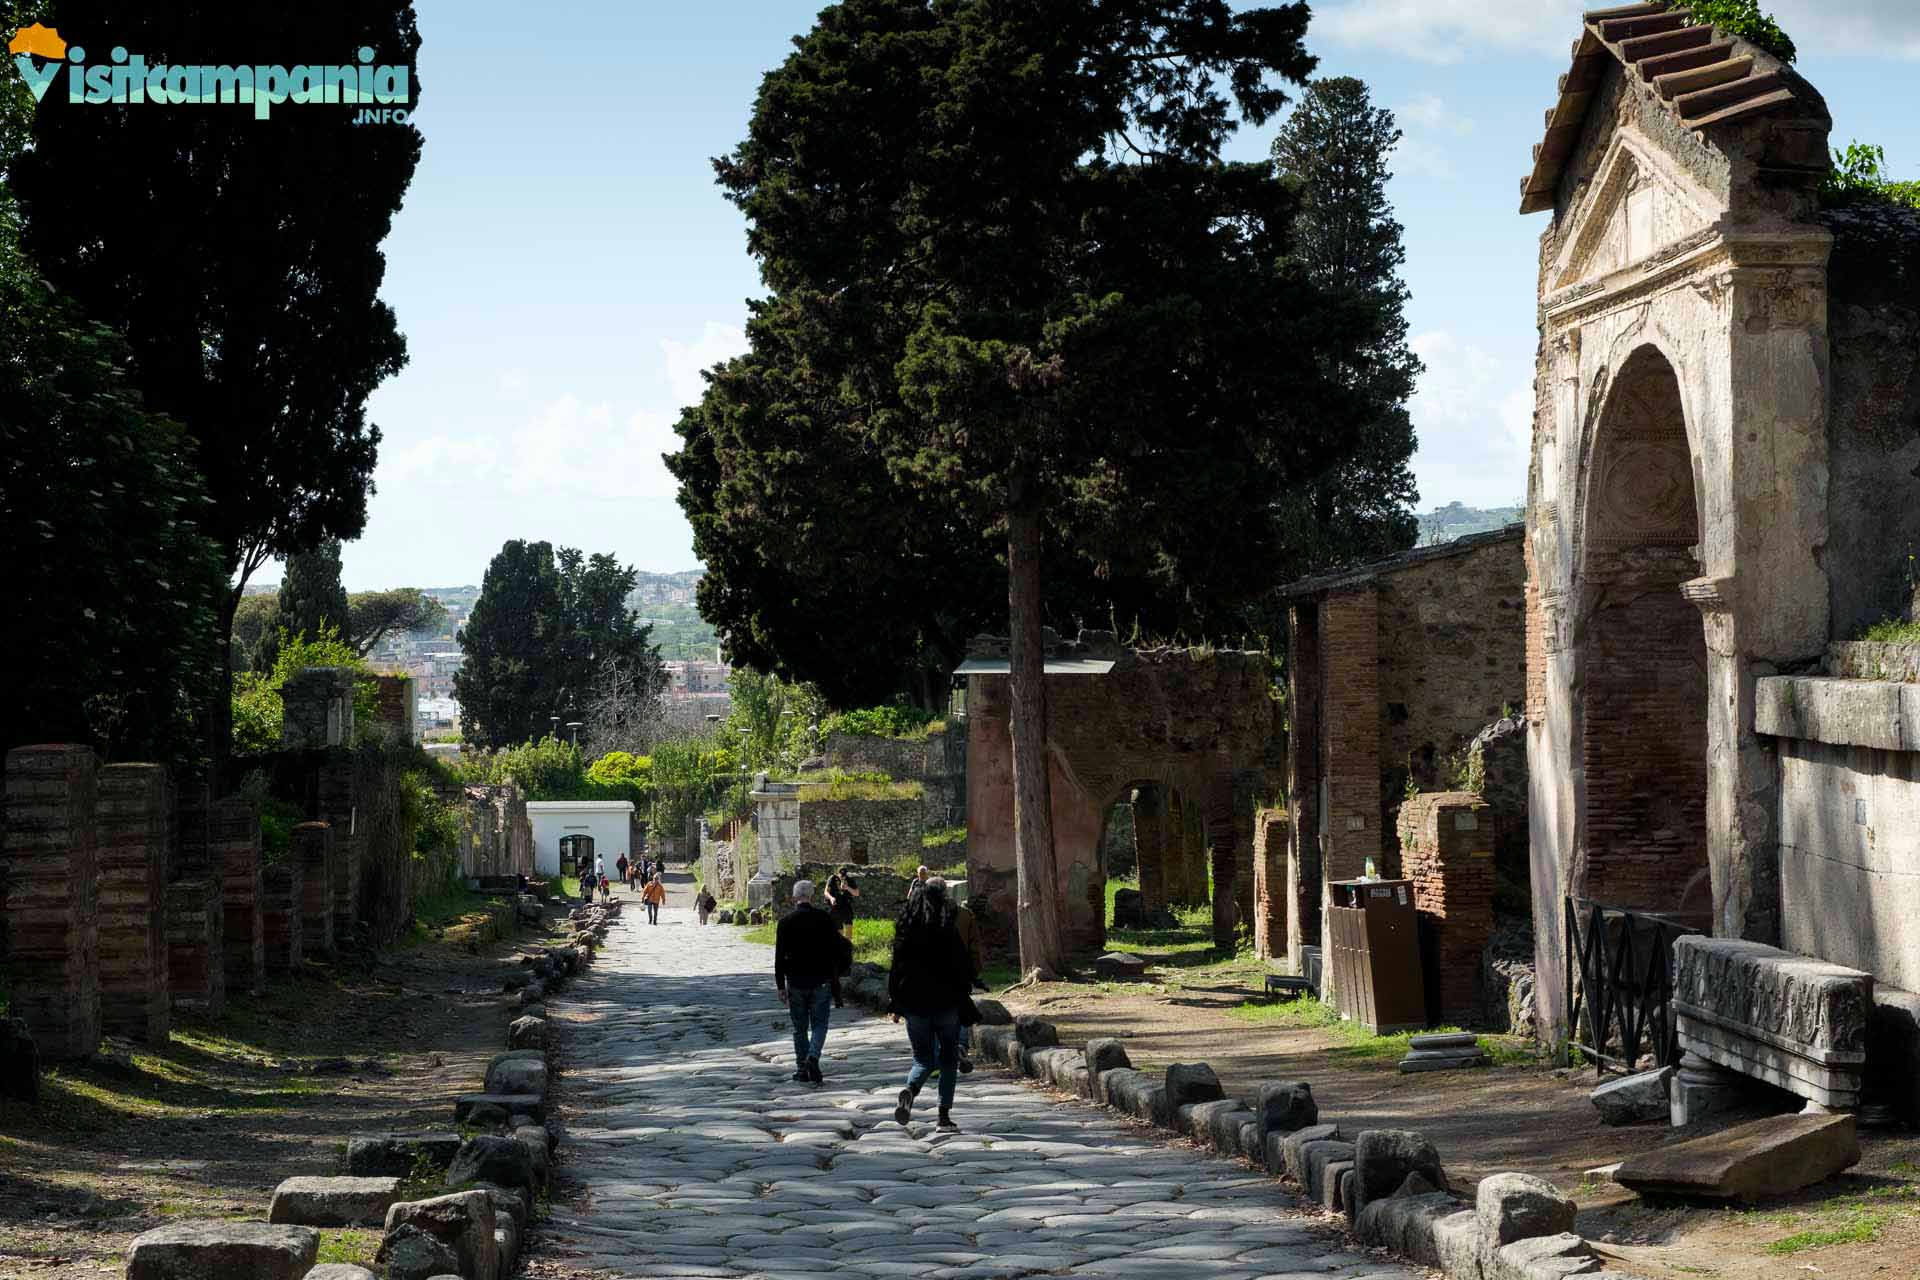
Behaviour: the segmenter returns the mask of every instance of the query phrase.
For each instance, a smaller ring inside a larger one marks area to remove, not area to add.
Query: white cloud
[[[1504,505],[1522,497],[1526,488],[1534,404],[1531,369],[1493,354],[1444,330],[1414,335],[1409,342],[1428,367],[1409,406],[1420,441],[1413,465],[1421,490],[1423,509],[1457,500],[1473,505]]]
[[[748,344],[744,331],[736,326],[707,322],[700,338],[689,344],[667,339],[661,343],[668,380],[677,408],[693,404],[702,398],[706,386],[701,372],[746,352]]]
[[[1424,93],[1393,109],[1404,136],[1392,155],[1395,172],[1405,175],[1418,175],[1451,182],[1458,177],[1453,158],[1462,139],[1470,135],[1474,127],[1472,120],[1460,114],[1445,100],[1431,93]]]
[[[1472,120],[1460,115],[1441,98],[1431,93],[1424,93],[1395,109],[1395,116],[1405,130],[1432,133],[1446,133],[1458,137],[1471,135],[1474,126]]]
[[[1418,60],[1443,64],[1462,62],[1489,51],[1566,55],[1581,29],[1581,13],[1592,6],[1583,0],[1530,0],[1524,3],[1487,3],[1483,0],[1342,0],[1317,8],[1311,35],[1345,44],[1385,49]],[[1763,0],[1762,9],[1773,13],[1804,51],[1823,54],[1868,54],[1920,59],[1920,10],[1912,0]]]

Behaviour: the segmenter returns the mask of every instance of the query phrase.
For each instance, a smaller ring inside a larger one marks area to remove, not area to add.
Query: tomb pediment
[[[1720,218],[1714,197],[1664,164],[1654,144],[1625,131],[1616,136],[1582,207],[1578,211],[1551,288],[1558,289],[1601,278],[1660,255],[1665,250],[1711,228]]]

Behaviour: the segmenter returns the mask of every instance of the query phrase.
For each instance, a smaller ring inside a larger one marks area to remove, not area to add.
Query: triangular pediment
[[[1713,226],[1721,217],[1718,201],[1668,160],[1654,144],[1624,128],[1616,134],[1585,199],[1577,212],[1551,287],[1558,289],[1604,277],[1660,255],[1661,251]]]

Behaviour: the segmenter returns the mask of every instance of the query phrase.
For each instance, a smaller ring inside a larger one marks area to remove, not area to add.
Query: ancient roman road
[[[565,1171],[586,1187],[584,1204],[556,1208],[535,1247],[538,1259],[630,1277],[921,1277],[938,1280],[1054,1274],[1136,1280],[1407,1280],[1420,1273],[1355,1254],[1304,1218],[1275,1184],[1233,1163],[1178,1148],[1092,1106],[1062,1102],[988,1067],[962,1078],[954,1112],[963,1132],[935,1135],[931,1087],[908,1128],[891,1119],[907,1061],[904,1031],[883,1018],[838,1011],[820,1087],[794,1083],[790,1025],[771,981],[771,951],[725,926],[698,927],[689,908],[671,904],[652,928],[632,909],[591,969],[550,1005],[568,1023],[559,1093],[569,1112]]]

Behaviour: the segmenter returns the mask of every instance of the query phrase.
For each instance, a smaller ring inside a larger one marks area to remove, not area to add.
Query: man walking
[[[797,1068],[792,1079],[817,1084],[824,1082],[819,1062],[827,1036],[832,1008],[842,1005],[839,978],[842,943],[830,918],[813,904],[815,888],[811,881],[801,880],[793,885],[794,910],[779,922],[776,932],[775,977],[777,992],[787,1001],[793,1025]]]
[[[647,911],[649,925],[658,925],[660,907],[665,903],[667,895],[661,877],[656,873],[646,884],[642,892],[642,898]]]

